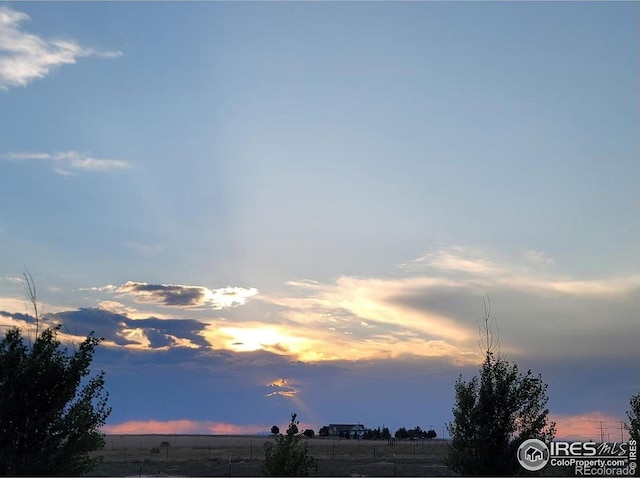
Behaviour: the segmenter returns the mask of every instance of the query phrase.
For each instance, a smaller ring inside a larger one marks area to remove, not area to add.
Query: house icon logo
[[[543,441],[536,439],[527,439],[519,447],[517,453],[517,458],[521,466],[528,471],[539,471],[549,462],[549,450],[547,446]]]

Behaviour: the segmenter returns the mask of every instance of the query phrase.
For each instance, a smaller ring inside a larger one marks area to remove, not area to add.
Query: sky
[[[25,298],[23,272],[33,274],[44,323],[62,325],[61,340],[76,344],[92,330],[103,339],[92,364],[93,372],[104,370],[113,411],[104,429],[108,433],[263,433],[275,424],[283,428],[294,411],[305,429],[340,423],[435,429],[439,436],[452,417],[455,380],[477,375],[483,356],[478,332],[487,304],[500,332],[500,356],[543,378],[559,437],[599,439],[601,425],[610,440],[619,440],[631,396],[640,390],[639,77],[638,2],[340,2],[0,2],[0,325],[34,333]]]

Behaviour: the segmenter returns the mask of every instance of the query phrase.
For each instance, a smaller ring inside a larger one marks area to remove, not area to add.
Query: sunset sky
[[[454,381],[476,375],[482,358],[477,336],[487,296],[499,327],[502,356],[544,377],[559,436],[599,439],[602,421],[611,440],[618,440],[630,397],[640,390],[639,39],[638,2],[64,2],[0,2],[0,325],[29,328],[22,275],[26,266],[33,276],[46,323],[63,323],[64,341],[78,341],[93,329],[103,339],[92,368],[105,371],[112,410],[105,432],[258,433],[286,424],[291,412],[297,412],[304,428],[340,423],[435,429],[439,436],[452,415]]]

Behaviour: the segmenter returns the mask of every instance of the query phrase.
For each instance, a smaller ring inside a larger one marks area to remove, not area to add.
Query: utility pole
[[[603,426],[603,421],[598,422],[600,423],[600,443],[603,443],[604,441],[604,432],[605,428]]]
[[[623,442],[624,441],[623,432],[623,428],[624,422],[622,421],[620,421],[620,436],[621,440],[619,441]]]

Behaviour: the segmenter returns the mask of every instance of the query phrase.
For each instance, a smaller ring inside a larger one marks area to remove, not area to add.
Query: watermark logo
[[[527,439],[517,449],[517,458],[522,468],[528,471],[538,471],[549,465],[553,467],[572,468],[575,476],[635,476],[637,469],[637,443],[633,438],[626,442],[617,443],[613,442],[609,443],[551,441],[546,443],[538,439]]]
[[[550,453],[546,443],[538,439],[527,439],[519,447],[517,453],[517,457],[520,464],[523,468],[529,471],[538,471],[545,467],[549,460]]]

